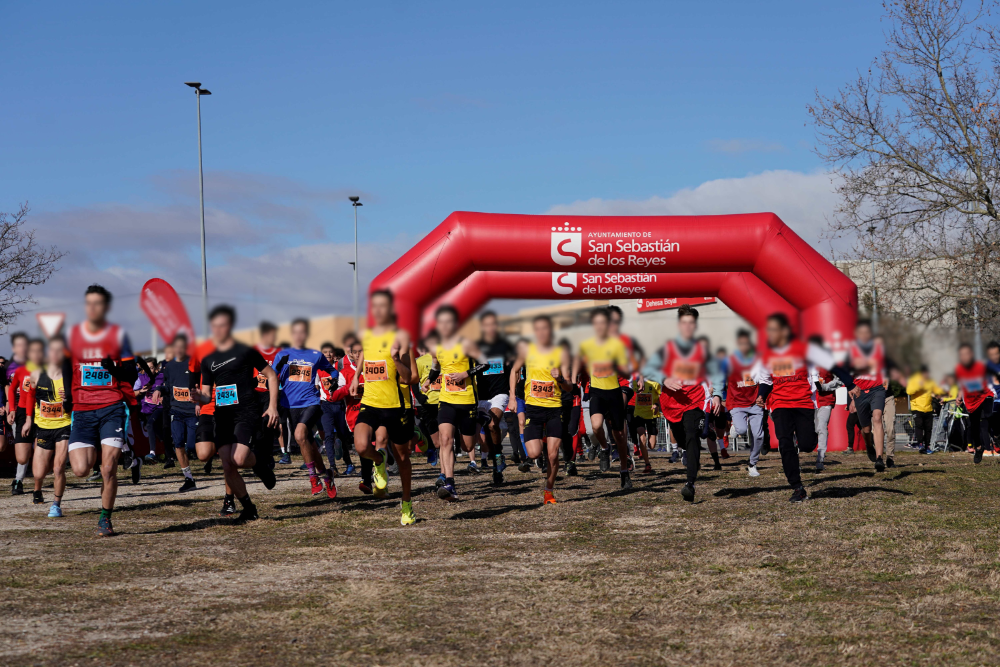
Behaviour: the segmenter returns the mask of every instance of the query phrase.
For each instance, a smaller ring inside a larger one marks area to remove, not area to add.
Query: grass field
[[[416,525],[404,528],[398,524],[398,494],[380,501],[359,494],[356,478],[341,479],[338,500],[312,499],[303,473],[282,468],[276,490],[250,485],[262,519],[242,527],[214,517],[221,503],[221,475],[198,476],[199,491],[178,496],[179,472],[152,466],[140,487],[123,484],[114,522],[121,535],[104,541],[93,536],[99,504],[96,485],[71,481],[62,521],[46,519],[47,505],[32,506],[30,496],[0,498],[0,601],[0,665],[655,665],[996,665],[1000,654],[1000,570],[997,503],[1000,468],[992,458],[975,467],[969,455],[898,456],[899,467],[877,476],[864,455],[832,454],[826,472],[815,474],[810,457],[802,456],[810,502],[791,506],[776,452],[765,459],[760,479],[748,479],[743,455],[729,460],[722,472],[704,471],[694,505],[681,501],[682,468],[657,457],[655,476],[638,479],[634,493],[619,494],[617,474],[600,475],[595,463],[581,466],[581,477],[561,479],[557,506],[541,507],[541,476],[511,469],[505,489],[490,489],[488,475],[458,478],[462,502],[448,505],[432,495],[433,472],[424,464],[417,465]]]

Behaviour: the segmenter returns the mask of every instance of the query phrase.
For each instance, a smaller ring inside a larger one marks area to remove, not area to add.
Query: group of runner
[[[55,477],[49,517],[61,517],[66,461],[79,478],[99,469],[102,486],[97,535],[111,536],[120,462],[139,483],[143,461],[153,460],[148,441],[171,441],[184,479],[180,492],[196,488],[188,453],[193,451],[209,470],[215,455],[220,458],[226,487],[220,514],[246,521],[259,517],[240,470],[251,470],[267,489],[275,487],[275,444],[284,463],[290,463],[291,440],[298,445],[313,493],[337,497],[336,443],[339,439],[346,475],[354,472],[351,447],[360,459],[361,491],[385,498],[391,470],[401,483],[401,524],[413,524],[411,455],[420,450],[439,471],[437,497],[450,503],[460,499],[455,477],[456,452],[469,453],[471,472],[490,467],[494,486],[505,484],[504,430],[510,437],[513,462],[525,473],[535,464],[544,471],[543,505],[556,503],[555,488],[561,466],[572,477],[581,458],[597,458],[603,474],[617,458],[621,490],[631,490],[638,455],[648,475],[662,416],[677,447],[670,459],[687,467],[682,499],[695,500],[703,438],[717,470],[726,457],[730,426],[751,443],[747,474],[756,478],[760,456],[770,450],[770,420],[793,502],[806,500],[798,455],[817,452],[817,470],[822,470],[835,390],[845,386],[869,456],[879,473],[893,461],[885,458],[882,422],[887,384],[885,350],[865,321],[859,323],[846,360],[838,363],[821,339],[799,340],[782,313],[767,318],[764,341],[756,347],[748,330],[738,331],[735,352],[719,360],[697,334],[698,310],[686,305],[677,310],[678,334],[647,358],[635,341],[621,332],[622,312],[616,307],[596,308],[591,314],[592,335],[577,346],[555,340],[552,319],[542,314],[532,321],[533,339],[510,344],[500,333],[496,313],[481,314],[481,338],[476,342],[461,335],[458,311],[446,304],[435,311],[435,330],[417,342],[396,326],[392,293],[377,290],[370,295],[369,314],[374,325],[360,336],[348,335],[342,351],[327,343],[321,350],[308,349],[309,321],[292,321],[290,345],[275,347],[276,326],[262,322],[259,343],[251,347],[232,338],[237,313],[229,306],[218,306],[209,314],[210,338],[196,346],[179,334],[164,365],[135,357],[123,329],[106,321],[113,297],[105,288],[93,284],[84,293],[86,320],[47,342],[15,334],[6,373],[4,448],[12,442],[19,467],[11,490],[22,494],[27,464],[32,463],[35,503],[43,503],[42,487],[48,473]],[[976,463],[990,443],[991,371],[963,345],[956,373],[978,442]],[[590,430],[583,423],[584,405],[589,406]],[[141,423],[151,438],[134,437]],[[327,461],[313,436],[321,433]],[[479,444],[481,464],[473,455]]]

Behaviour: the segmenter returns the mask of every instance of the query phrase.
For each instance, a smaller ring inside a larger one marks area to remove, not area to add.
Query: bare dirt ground
[[[682,502],[683,469],[657,456],[654,476],[636,478],[636,491],[621,495],[616,473],[600,475],[596,463],[581,466],[581,477],[560,480],[557,506],[541,507],[541,475],[510,470],[505,488],[491,489],[488,475],[459,477],[460,504],[445,504],[433,495],[434,470],[417,464],[416,526],[399,526],[397,482],[389,499],[375,500],[357,491],[357,478],[340,478],[340,498],[311,498],[303,473],[282,467],[276,490],[250,485],[262,519],[242,527],[217,517],[222,491],[221,474],[197,475],[199,490],[179,496],[180,473],[151,465],[141,486],[123,483],[114,522],[121,536],[99,540],[93,533],[99,506],[97,486],[70,479],[63,520],[45,518],[49,504],[32,506],[30,495],[0,498],[0,664],[19,665],[574,665],[996,665],[1000,654],[1000,571],[997,506],[1000,459],[974,466],[969,455],[899,455],[897,468],[876,476],[864,455],[831,454],[826,472],[815,474],[811,457],[802,456],[810,502],[791,506],[776,452],[772,453],[755,481],[746,476],[744,455],[728,459],[722,473],[704,469],[696,504]]]

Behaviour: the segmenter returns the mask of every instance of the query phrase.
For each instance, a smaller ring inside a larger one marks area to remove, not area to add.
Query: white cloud
[[[666,197],[656,195],[644,200],[613,200],[596,198],[552,206],[547,213],[561,215],[708,215],[765,212],[773,212],[804,239],[825,254],[829,254],[829,244],[820,237],[833,214],[837,201],[831,174],[827,172],[806,173],[784,170],[774,170],[739,178],[719,179],[705,182],[696,187],[682,189]]]

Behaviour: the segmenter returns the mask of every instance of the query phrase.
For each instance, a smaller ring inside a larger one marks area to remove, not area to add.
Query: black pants
[[[811,408],[777,408],[770,413],[774,424],[784,471],[787,481],[792,488],[798,488],[801,484],[799,460],[799,452],[808,453],[815,451],[818,443],[818,438],[815,429],[815,410]],[[796,439],[798,444],[796,448]]]
[[[700,467],[701,444],[700,439],[706,417],[704,411],[698,408],[685,412],[679,422],[668,422],[678,447],[683,447],[686,455],[687,482],[692,484],[696,481]]]
[[[969,433],[967,438],[971,443],[975,449],[979,450],[991,447],[991,441],[989,425],[989,418],[993,411],[993,397],[986,399],[977,409],[969,414]]]
[[[914,423],[914,439],[917,444],[924,446],[929,446],[932,432],[934,416],[933,412],[925,412],[913,411],[912,415]]]
[[[573,440],[574,436],[578,433],[580,417],[580,407],[571,404],[562,406],[562,420],[561,443],[560,447],[564,461],[568,463],[574,461]]]
[[[855,440],[855,427],[860,428],[860,421],[856,412],[850,412],[847,420],[846,425],[849,450],[854,450]]]

